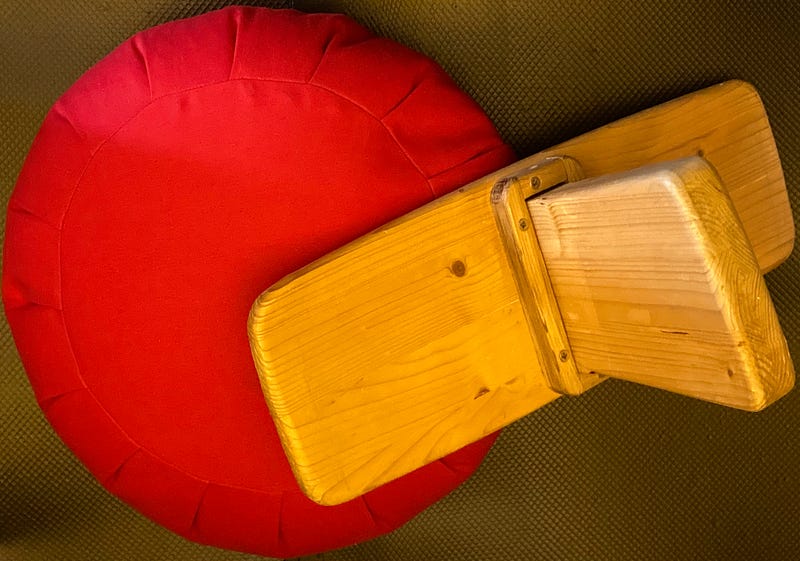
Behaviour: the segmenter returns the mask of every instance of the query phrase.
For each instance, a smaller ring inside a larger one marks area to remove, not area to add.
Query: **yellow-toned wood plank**
[[[529,167],[549,156],[567,156],[577,161],[587,178],[621,172],[643,166],[698,155],[708,160],[716,169],[742,223],[762,272],[767,272],[786,260],[792,251],[795,237],[794,223],[778,152],[766,112],[757,91],[748,82],[732,80],[686,95],[614,122],[514,163],[487,176],[486,181],[526,174]]]
[[[490,183],[476,184],[446,197],[355,242],[266,291],[254,305],[248,329],[262,385],[288,457],[304,491],[314,500],[328,505],[343,502],[487,435],[557,397],[544,379],[492,208]]]
[[[739,81],[730,81],[680,98],[621,120],[563,143],[537,156],[552,154],[566,155],[578,160],[587,178],[621,172],[654,163],[697,155],[702,156],[714,166],[739,216],[762,271],[769,271],[784,261],[793,249],[795,230],[779,156],[764,107],[756,91],[750,84]]]
[[[794,384],[794,373],[788,349],[761,272],[729,198],[724,194],[717,174],[701,159],[697,157],[565,186],[527,201],[579,370],[633,381],[746,410],[760,410],[786,393]]]

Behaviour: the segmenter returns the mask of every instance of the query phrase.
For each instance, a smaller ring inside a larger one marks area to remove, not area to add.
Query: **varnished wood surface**
[[[619,120],[514,163],[489,175],[487,179],[497,180],[522,173],[530,166],[549,156],[567,156],[577,161],[585,177],[590,178],[612,173],[618,173],[651,164],[700,155],[710,162],[718,173],[739,217],[762,272],[768,272],[787,259],[794,247],[795,229],[779,155],[765,109],[757,92],[751,84],[737,80],[732,80],[681,97]]]
[[[756,91],[750,84],[739,81],[730,81],[680,98],[621,120],[561,144],[545,152],[570,156],[579,162],[586,177],[622,172],[649,164],[697,155],[702,156],[714,166],[739,216],[762,271],[767,272],[787,259],[793,249],[795,230],[779,156],[764,107]]]
[[[349,245],[262,293],[250,313],[249,334],[260,379],[286,453],[304,492],[322,504],[338,504],[438,458],[500,428],[558,396],[547,386],[492,208],[490,181],[453,193]]]
[[[790,356],[766,286],[753,253],[716,173],[698,157],[564,186],[527,201],[579,370],[629,380],[745,410],[759,410],[783,395],[793,386],[794,376]]]

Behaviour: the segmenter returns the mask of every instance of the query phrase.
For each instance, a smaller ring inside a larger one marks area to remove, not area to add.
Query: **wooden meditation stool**
[[[487,116],[436,63],[339,15],[232,7],[141,31],[94,65],[54,103],[32,145],[8,204],[2,282],[4,311],[37,402],[56,433],[102,486],[151,520],[193,541],[260,555],[292,558],[352,545],[394,530],[455,489],[478,468],[500,428],[562,396],[580,394],[612,376],[747,410],[760,410],[787,392],[794,384],[793,366],[762,274],[783,262],[793,249],[794,227],[776,146],[760,98],[749,84],[728,81],[599,129],[518,162]]]
[[[257,299],[250,314],[249,335],[262,386],[292,468],[307,496],[324,505],[343,503],[493,432],[562,395],[578,395],[609,377],[637,382],[740,409],[758,411],[785,394],[794,384],[793,365],[762,274],[780,264],[792,252],[794,228],[776,147],[759,97],[749,84],[730,81],[632,116],[523,160],[468,185],[378,229],[277,282]]]

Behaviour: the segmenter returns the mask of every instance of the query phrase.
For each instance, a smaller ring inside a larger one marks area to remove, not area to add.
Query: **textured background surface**
[[[760,414],[747,414],[624,383],[609,382],[577,399],[562,399],[507,428],[477,474],[468,483],[397,532],[366,544],[317,557],[325,560],[524,559],[793,559],[800,553],[800,390]],[[724,79],[739,78],[755,83],[764,100],[780,150],[795,215],[800,217],[800,17],[789,2],[656,2],[476,1],[426,2],[422,0],[300,1],[261,4],[346,12],[374,30],[432,56],[482,105],[521,157],[620,117]],[[36,406],[4,321],[0,330],[0,560],[225,560],[257,558],[191,544],[150,523],[101,489],[52,433]],[[105,1],[7,0],[0,4],[0,183],[4,205],[30,143],[51,103],[85,70],[130,34],[160,22],[204,12],[231,2],[191,0]],[[797,252],[767,279],[796,363],[800,363],[800,259]]]

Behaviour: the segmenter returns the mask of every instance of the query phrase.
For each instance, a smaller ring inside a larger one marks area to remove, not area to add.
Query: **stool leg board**
[[[599,373],[746,410],[758,411],[785,394],[793,386],[794,376],[788,349],[759,266],[739,220],[716,172],[702,158],[696,157],[564,186],[527,202],[579,372]]]

